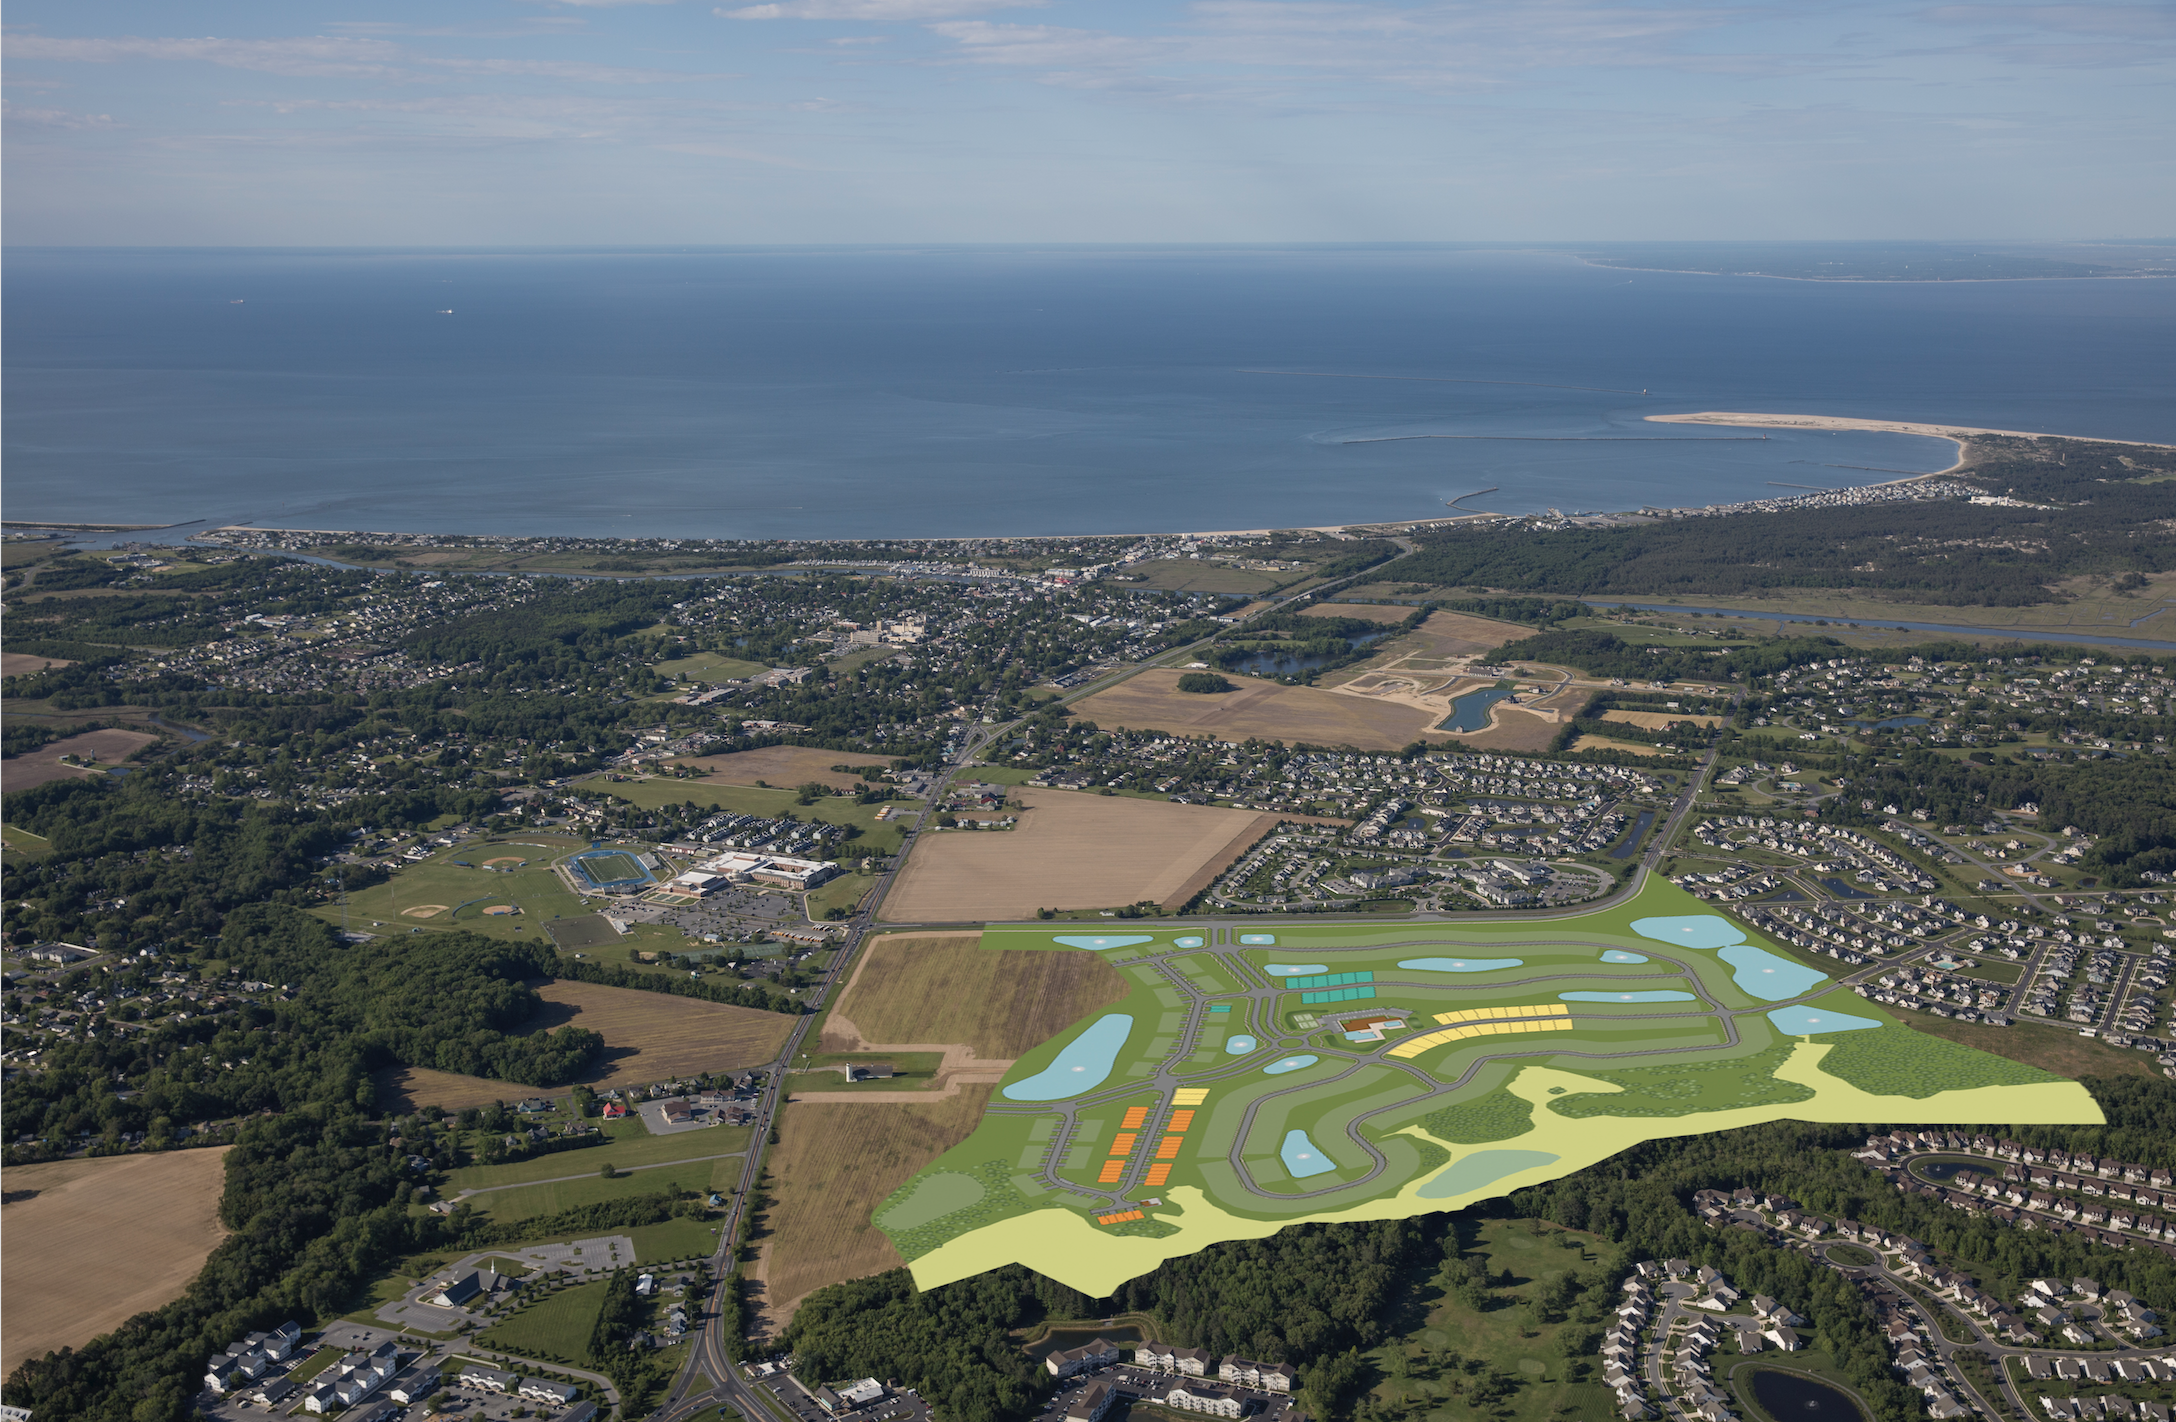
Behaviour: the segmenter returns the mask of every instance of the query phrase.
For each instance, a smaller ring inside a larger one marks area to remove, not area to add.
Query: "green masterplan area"
[[[1550,920],[1351,924],[1267,917],[1227,926],[992,925],[984,947],[1097,953],[1129,981],[1130,994],[1021,1057],[1006,1074],[974,1132],[887,1198],[874,1215],[926,1289],[1016,1261],[1097,1297],[1165,1260],[1221,1241],[1265,1236],[1293,1222],[1380,1219],[1448,1209],[1570,1173],[1654,1136],[1722,1130],[1785,1117],[1819,1121],[2100,1123],[2101,1113],[2081,1085],[2037,1069],[1921,1034],[1668,883],[1653,879],[1634,899],[1600,912]]]

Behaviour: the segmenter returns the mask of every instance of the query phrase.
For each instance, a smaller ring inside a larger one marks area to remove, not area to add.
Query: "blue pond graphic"
[[[1651,961],[1646,955],[1615,949],[1602,952],[1601,961],[1606,963],[1625,964],[1645,963]]]
[[[1798,1036],[1881,1027],[1887,1025],[1880,1021],[1845,1013],[1797,1005],[1773,1010],[1765,1014],[1778,1029],[1790,1035]]]
[[[1749,944],[1741,944],[1723,948],[1718,956],[1734,968],[1733,979],[1737,986],[1756,998],[1772,1001],[1801,995],[1827,980],[1826,975],[1816,969],[1785,959]]]
[[[1025,1101],[1052,1101],[1066,1099],[1097,1087],[1106,1080],[1134,1025],[1132,1015],[1110,1014],[1100,1018],[1061,1051],[1054,1062],[1042,1072],[1003,1088],[1002,1093],[1007,1099]]]
[[[1697,1000],[1695,994],[1686,991],[1657,989],[1625,992],[1573,991],[1559,993],[1559,1000],[1571,1002],[1613,1003],[1618,1002],[1657,1002]]]
[[[1479,959],[1457,959],[1441,957],[1426,957],[1399,961],[1398,966],[1405,969],[1455,973],[1481,972],[1504,968],[1523,966],[1524,960],[1513,958]]]
[[[1632,922],[1631,926],[1636,933],[1651,940],[1706,950],[1744,942],[1745,934],[1723,918],[1713,915],[1682,915],[1644,918]]]
[[[1259,1045],[1258,1040],[1251,1035],[1237,1034],[1227,1039],[1223,1049],[1226,1054],[1237,1056],[1247,1054],[1256,1050]]]
[[[1173,940],[1174,946],[1182,948],[1198,948],[1205,945],[1205,939],[1198,935],[1179,936]]]
[[[1242,945],[1262,946],[1273,946],[1276,942],[1275,936],[1270,934],[1241,934],[1239,940]]]
[[[1263,966],[1262,971],[1266,974],[1277,976],[1303,976],[1329,972],[1328,964],[1268,964]]]
[[[1421,1198],[1440,1199],[1466,1194],[1524,1170],[1554,1163],[1560,1158],[1554,1154],[1529,1150],[1484,1150],[1462,1157],[1418,1189],[1417,1193]]]
[[[1066,946],[1088,949],[1103,950],[1149,943],[1155,941],[1150,935],[1064,935],[1053,938],[1056,943]]]
[[[1315,1064],[1320,1058],[1310,1054],[1301,1054],[1283,1058],[1264,1068],[1265,1074],[1279,1075],[1302,1069]]]
[[[1279,1151],[1281,1161],[1294,1178],[1305,1178],[1336,1170],[1336,1165],[1321,1154],[1304,1130],[1294,1129],[1286,1133]]]

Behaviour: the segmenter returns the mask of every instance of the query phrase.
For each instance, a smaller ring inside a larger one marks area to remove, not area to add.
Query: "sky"
[[[0,56],[5,85],[5,241],[21,245],[619,245],[942,242],[1304,242],[1702,239],[2093,239],[2176,235],[2176,4],[2151,3],[1770,3],[1736,0],[712,0],[11,0]]]

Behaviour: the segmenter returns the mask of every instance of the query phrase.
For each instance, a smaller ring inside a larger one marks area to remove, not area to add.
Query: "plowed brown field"
[[[1177,735],[1239,741],[1254,737],[1364,750],[1396,750],[1421,737],[1435,717],[1420,708],[1339,695],[1321,689],[1245,679],[1234,692],[1206,695],[1177,691],[1178,671],[1151,670],[1076,704],[1078,715],[1101,726],[1158,730]]]

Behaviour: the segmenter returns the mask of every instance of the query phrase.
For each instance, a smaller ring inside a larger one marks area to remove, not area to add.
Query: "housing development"
[[[1634,514],[1184,535],[802,543],[209,529],[165,543],[16,528],[6,536],[4,1138],[9,1249],[6,1405],[45,1418],[734,1418],[750,1422],[1085,1422],[1191,1414],[1297,1422],[1787,1418],[2165,1419],[2176,1404],[2176,916],[2176,666],[2159,617],[2169,575],[2109,568],[2062,584],[2085,618],[1922,631],[1805,586],[1791,621],[1701,593],[1671,606],[1455,569],[1574,566],[1580,540],[1705,527],[1723,545],[1766,518],[2038,516],[2060,501],[2025,477],[1976,478],[1962,472],[1881,493]]]

